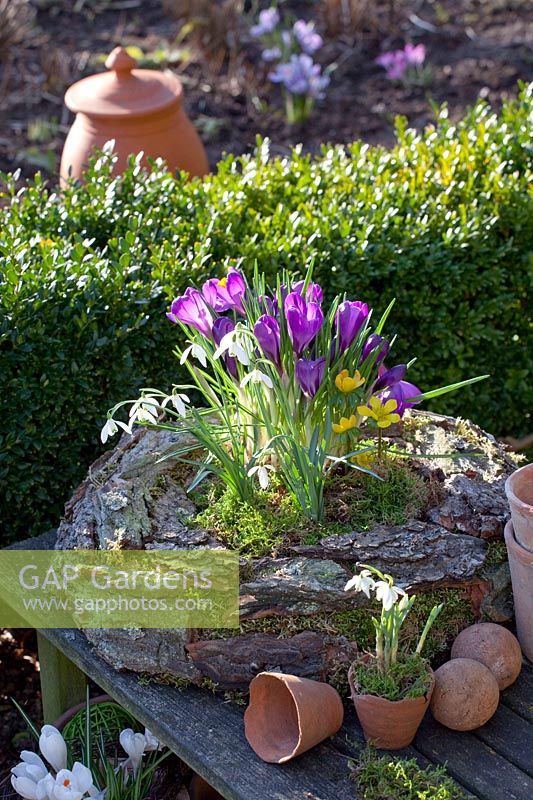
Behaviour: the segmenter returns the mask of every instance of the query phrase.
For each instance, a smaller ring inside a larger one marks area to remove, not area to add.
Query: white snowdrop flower
[[[54,726],[48,725],[44,725],[39,739],[39,748],[46,761],[57,771],[66,768],[67,762],[67,746],[60,732]]]
[[[369,599],[370,595],[370,591],[374,589],[375,585],[375,580],[371,577],[371,573],[368,569],[364,569],[358,574],[353,576],[346,584],[343,591],[348,591],[352,589],[358,592],[362,591]]]
[[[205,349],[200,345],[196,343],[191,343],[190,346],[185,349],[180,359],[180,364],[183,365],[190,355],[198,360],[205,369],[207,366],[207,355]]]
[[[393,586],[391,586],[385,581],[377,581],[375,584],[376,598],[382,602],[383,609],[386,611],[390,610],[394,604],[399,599],[400,595],[404,595],[406,594],[403,590]]]
[[[180,393],[174,393],[166,397],[161,404],[162,407],[166,407],[170,403],[174,408],[180,416],[185,417],[187,413],[187,409],[185,404],[190,402],[188,395]]]
[[[101,434],[101,440],[104,444],[107,442],[108,438],[114,436],[117,431],[119,427],[127,433],[131,435],[132,431],[131,427],[121,421],[109,418],[106,422],[102,429]]]
[[[236,358],[243,366],[248,366],[250,362],[249,356],[241,341],[239,341],[239,333],[237,329],[229,332],[223,336],[218,347],[213,356],[214,359],[219,359],[225,352],[230,357]]]
[[[273,383],[270,377],[266,374],[260,370],[256,368],[246,375],[241,382],[240,387],[243,388],[250,382],[256,383],[256,384],[260,383],[264,384],[267,388],[272,389],[273,387]]]
[[[249,477],[254,477],[252,476],[257,475],[260,485],[263,490],[267,489],[269,485],[269,471],[275,471],[273,466],[269,464],[264,465],[257,465],[249,469],[248,473],[247,473]]]
[[[146,422],[152,424],[157,424],[157,415],[159,407],[159,403],[157,399],[151,396],[144,396],[133,403],[129,413],[130,421],[130,426],[134,421],[139,422]]]

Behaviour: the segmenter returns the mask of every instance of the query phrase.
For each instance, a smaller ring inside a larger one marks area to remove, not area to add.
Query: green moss
[[[429,767],[422,769],[415,759],[402,759],[385,756],[378,756],[373,748],[366,748],[357,764],[352,764],[355,768],[353,774],[361,800],[422,800],[464,800],[466,796],[455,782],[448,776],[444,767]]]
[[[507,561],[508,559],[506,546],[504,541],[490,541],[488,544],[488,548],[486,557],[481,570],[483,571],[488,567],[496,566]]]
[[[355,667],[355,676],[358,687],[360,693],[374,695],[394,701],[419,697],[427,693],[431,683],[431,676],[428,670],[428,661],[417,654],[406,656],[400,655],[397,661],[385,672],[380,671],[377,660],[371,657],[368,662]]]
[[[345,475],[336,475],[325,485],[325,522],[317,523],[304,516],[292,498],[277,480],[267,491],[256,491],[254,506],[241,501],[228,489],[217,483],[193,495],[194,502],[201,510],[192,523],[211,531],[232,548],[239,549],[243,555],[260,556],[276,552],[292,544],[315,544],[326,535],[347,532],[354,529],[365,530],[380,524],[401,524],[411,517],[418,517],[427,506],[430,490],[427,484],[403,461],[398,459],[385,462],[379,469],[382,480],[353,471]]]

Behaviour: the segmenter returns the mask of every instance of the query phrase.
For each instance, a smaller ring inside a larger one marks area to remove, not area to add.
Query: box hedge
[[[39,178],[16,191],[14,179],[4,175],[0,271],[0,515],[3,540],[37,533],[57,522],[63,503],[98,451],[98,431],[108,407],[119,399],[131,397],[140,385],[168,386],[179,379],[179,366],[171,351],[176,332],[163,315],[170,299],[188,284],[237,265],[250,272],[256,260],[272,279],[283,266],[297,270],[314,261],[316,276],[330,295],[346,291],[382,311],[393,296],[397,299],[388,329],[398,333],[397,358],[419,357],[410,374],[424,389],[487,372],[492,379],[432,403],[433,409],[468,416],[496,434],[529,432],[533,396],[529,372],[533,329],[530,321],[533,256],[532,139],[533,89],[528,87],[498,115],[481,102],[455,127],[442,109],[436,124],[419,135],[398,121],[396,146],[390,150],[358,143],[346,147],[327,147],[314,159],[296,149],[289,158],[269,158],[268,143],[259,141],[255,154],[244,158],[226,157],[204,183],[171,176],[160,164],[148,175],[133,161],[122,179],[109,180],[110,156],[95,158],[85,186],[72,186],[60,195]]]

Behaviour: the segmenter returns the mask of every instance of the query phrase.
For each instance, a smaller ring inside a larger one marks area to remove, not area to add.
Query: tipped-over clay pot
[[[533,663],[533,552],[518,543],[513,526],[513,521],[509,520],[505,528],[505,538],[511,575],[515,616],[518,640],[525,656]]]
[[[528,464],[512,473],[506,481],[505,489],[510,507],[516,542],[533,553],[533,464]]]
[[[431,670],[431,683],[425,695],[393,701],[378,696],[358,693],[353,664],[348,673],[348,678],[355,709],[366,739],[379,749],[392,750],[400,749],[409,745],[413,740],[430,703],[435,681],[433,673]]]
[[[337,732],[342,725],[344,713],[341,698],[333,687],[325,683],[276,672],[264,672],[257,675],[250,684],[250,702],[244,717],[246,739],[258,756],[268,763],[283,763],[306,751]]]
[[[164,159],[171,170],[179,169],[188,172],[190,176],[204,176],[209,170],[204,148],[183,107],[183,89],[178,77],[167,71],[136,69],[137,63],[122,47],[116,47],[106,61],[107,72],[90,76],[76,83],[67,90],[64,102],[77,116],[64,145],[60,169],[60,180],[63,185],[70,177],[81,179],[93,147],[102,148],[107,141],[114,140],[114,151],[118,157],[113,174],[121,173],[127,165],[128,156],[144,152],[142,164],[148,166],[147,157]]]

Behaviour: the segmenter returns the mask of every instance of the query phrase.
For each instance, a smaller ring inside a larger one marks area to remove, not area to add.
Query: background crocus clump
[[[199,469],[192,488],[210,473],[219,477],[241,499],[250,503],[259,484],[263,489],[275,473],[305,514],[316,520],[322,519],[324,484],[332,470],[367,469],[370,454],[379,460],[383,450],[382,431],[401,420],[406,410],[429,396],[436,396],[473,381],[466,381],[425,394],[407,379],[408,364],[386,367],[383,360],[390,355],[391,340],[382,333],[392,302],[374,326],[372,312],[364,301],[337,297],[327,308],[322,288],[312,281],[311,271],[299,282],[284,272],[274,290],[268,292],[264,277],[257,273],[251,286],[237,269],[230,269],[226,276],[208,279],[201,288],[190,287],[173,302],[167,316],[183,334],[177,341],[177,355],[187,366],[193,383],[174,387],[172,394],[146,389],[138,400],[121,402],[110,411],[103,435],[110,436],[120,427],[131,431],[134,424],[168,428],[160,414],[178,418],[180,426],[193,433],[193,441],[175,454],[191,463],[200,446],[205,449],[205,458],[196,462]],[[205,405],[197,408],[188,400],[191,389],[202,394]],[[124,405],[130,406],[128,424],[114,418]]]
[[[250,28],[251,35],[260,40],[262,47],[262,60],[273,68],[268,73],[269,80],[282,86],[285,99],[285,109],[288,123],[304,122],[311,114],[316,100],[323,98],[330,81],[328,74],[323,74],[321,65],[313,60],[313,56],[319,51],[323,44],[323,39],[316,30],[314,23],[300,19],[291,24],[288,18],[282,20],[278,10],[273,7],[260,12],[258,23]]]
[[[426,50],[425,45],[421,43],[417,45],[407,43],[402,49],[386,52],[376,58],[376,63],[384,68],[386,72],[386,76],[389,80],[396,81],[402,80],[407,83],[418,83],[424,76],[423,66],[426,58]]]

